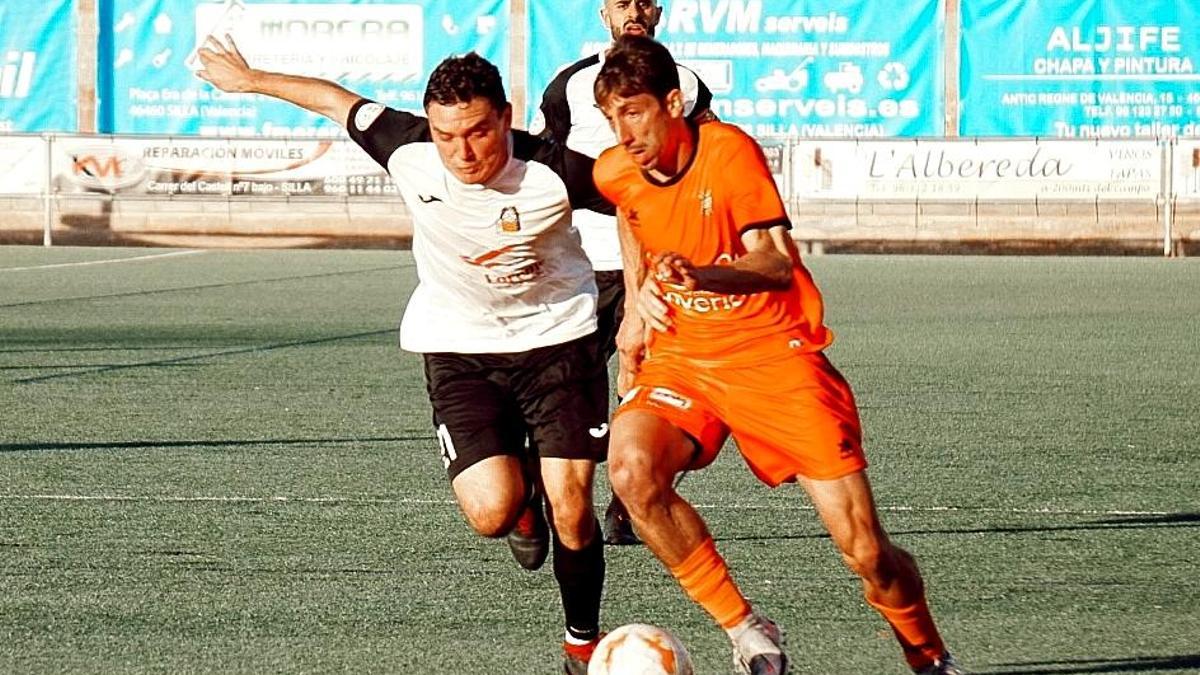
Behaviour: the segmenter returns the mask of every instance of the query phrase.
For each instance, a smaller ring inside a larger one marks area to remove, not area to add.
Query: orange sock
[[[679,565],[669,568],[688,595],[703,608],[725,629],[734,627],[751,612],[750,606],[731,578],[727,565],[716,549],[713,539],[709,536]]]
[[[885,619],[891,626],[903,650],[906,661],[914,669],[926,667],[944,654],[945,648],[923,594],[917,602],[905,607],[892,608],[867,600]]]

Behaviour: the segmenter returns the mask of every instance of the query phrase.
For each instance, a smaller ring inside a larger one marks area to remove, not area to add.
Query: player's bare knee
[[[490,538],[497,538],[505,536],[511,529],[519,516],[521,501],[505,499],[501,496],[481,496],[467,501],[460,501],[461,510],[471,528],[479,535]]]
[[[559,540],[566,547],[575,550],[581,550],[590,542],[595,533],[595,517],[591,510],[579,508],[571,508],[566,510],[558,509],[553,512],[552,525]]]
[[[609,448],[608,469],[609,478],[613,491],[625,501],[625,492],[631,492],[637,489],[636,483],[646,474],[648,467],[647,453],[634,443],[622,442],[615,439]]]
[[[614,491],[620,498],[626,508],[635,518],[663,500],[666,493],[670,488],[670,481],[661,479],[660,473],[644,462],[630,462],[610,466],[610,481]]]

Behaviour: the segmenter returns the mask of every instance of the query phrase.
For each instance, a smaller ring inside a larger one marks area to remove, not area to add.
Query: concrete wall
[[[1149,201],[1132,202],[974,203],[807,202],[790,204],[795,238],[812,251],[1091,252],[1163,254],[1164,246],[1163,208]],[[383,198],[377,200],[297,199],[262,200],[206,198],[111,198],[90,196],[59,198],[52,213],[52,239],[59,245],[121,244],[202,247],[244,246],[267,247],[349,247],[400,248],[409,246],[412,231],[410,215],[401,201]],[[0,198],[0,243],[40,244],[47,214],[40,197]],[[1175,252],[1186,253],[1200,244],[1200,202],[1179,202],[1175,207],[1173,228]]]

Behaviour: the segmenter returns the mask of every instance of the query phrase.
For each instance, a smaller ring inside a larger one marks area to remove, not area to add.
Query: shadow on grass
[[[1130,529],[1190,527],[1200,526],[1200,514],[1187,512],[1122,519],[1101,520],[1065,525],[996,526],[988,527],[906,530],[889,530],[890,535],[961,534],[1013,534],[1047,532],[1092,531]]]
[[[0,371],[26,371],[63,370],[82,371],[109,370],[127,368],[129,364],[105,363],[88,363],[84,364],[50,365],[4,366],[0,366]],[[155,364],[154,368],[196,368],[200,364],[170,363]]]
[[[1195,672],[1200,666],[1200,654],[1157,657],[1141,657],[1125,659],[1098,659],[998,664],[1001,669],[978,670],[979,675],[1058,675],[1100,673],[1183,672]]]
[[[54,353],[76,353],[107,352],[164,351],[179,348],[175,345],[163,346],[129,346],[120,345],[105,347],[46,347],[30,348],[0,349],[0,354],[22,354],[29,353],[33,354]]]
[[[292,348],[313,346],[321,344],[394,334],[395,328],[384,329],[350,334],[338,335],[316,339],[292,341],[210,352],[180,357],[109,366],[80,366],[75,371],[12,380],[17,384],[32,384],[67,378],[72,378],[144,368],[160,368],[168,366],[176,366],[193,362],[254,353],[260,353]]]
[[[1200,513],[1189,512],[1181,513],[1141,516],[1123,516],[1118,518],[1094,521],[1099,524],[1110,525],[1143,524],[1155,525],[1183,523],[1200,523]]]
[[[293,275],[279,277],[207,284],[158,289],[146,289],[133,291],[58,298],[53,298],[6,303],[0,303],[0,309],[77,302],[148,296],[232,288],[292,281],[367,274],[383,271],[389,271],[414,267],[414,264],[400,264],[320,273]]]
[[[254,440],[211,440],[149,441],[89,442],[56,442],[4,443],[0,444],[0,453],[87,450],[134,450],[188,448],[237,448],[255,446],[285,446],[308,445],[316,447],[340,445],[391,443],[435,440],[434,435],[414,435],[410,436],[380,437],[324,438],[268,439]]]
[[[1014,534],[1056,532],[1119,530],[1128,529],[1200,527],[1200,512],[1180,512],[1175,513],[1141,516],[1132,516],[1062,525],[999,526],[931,529],[888,529],[889,536],[922,535],[989,534]],[[715,537],[715,541],[754,541],[826,539],[830,537],[825,531],[805,534],[782,534],[763,536],[739,536]]]

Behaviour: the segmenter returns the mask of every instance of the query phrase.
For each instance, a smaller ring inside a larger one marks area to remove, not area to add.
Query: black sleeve
[[[366,151],[373,159],[386,169],[391,155],[404,144],[432,141],[426,118],[390,108],[363,98],[352,106],[346,124],[350,138]]]
[[[570,132],[571,120],[570,108],[566,93],[566,86],[572,71],[567,70],[560,73],[547,87],[543,94],[540,109],[544,126],[539,136],[550,139],[560,144],[565,145]]]
[[[599,63],[599,54],[594,54],[577,61],[558,72],[544,91],[539,109],[544,128],[538,135],[551,139],[560,144],[565,145],[571,130],[571,101],[568,96],[569,83],[579,72]],[[586,102],[574,101],[575,105],[595,105],[589,96]]]
[[[615,209],[598,191],[593,180],[592,171],[595,159],[569,149],[562,144],[518,130],[513,130],[514,148],[513,152],[515,157],[544,164],[556,173],[565,184],[572,209],[586,209],[609,215],[615,215]]]

